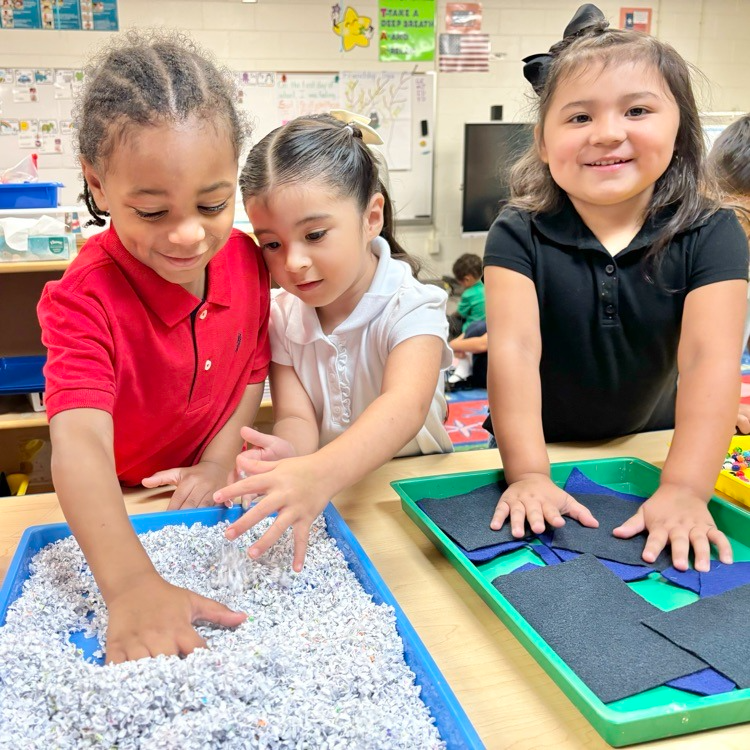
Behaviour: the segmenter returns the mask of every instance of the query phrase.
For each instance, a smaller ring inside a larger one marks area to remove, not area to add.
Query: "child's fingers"
[[[207,648],[207,642],[191,627],[183,630],[177,635],[176,640],[180,655],[188,655],[198,648]]]
[[[235,463],[236,469],[238,476],[246,476],[248,477],[269,472],[278,465],[278,462],[262,460],[259,455],[249,455],[257,453],[255,450],[251,450],[237,456]]]
[[[267,479],[261,476],[252,476],[240,480],[216,491],[213,495],[213,499],[215,503],[223,503],[229,500],[233,500],[247,494],[262,494],[266,491]]]
[[[708,572],[710,569],[710,545],[706,529],[693,528],[689,534],[689,541],[694,553],[694,567],[696,571],[703,572]]]
[[[278,510],[278,507],[270,500],[266,497],[263,501],[252,507],[246,512],[236,521],[227,527],[225,531],[225,537],[230,540],[237,538],[269,515]]]
[[[242,438],[249,444],[261,448],[270,447],[279,440],[273,435],[261,432],[249,426],[242,426],[240,433]]]
[[[750,431],[750,419],[743,414],[739,414],[736,423],[737,430],[742,434],[747,435]]]
[[[173,468],[173,469],[157,472],[149,477],[144,478],[142,481],[142,486],[149,488],[154,488],[167,485],[178,485],[182,477],[182,468]]]
[[[598,520],[594,517],[589,508],[575,500],[572,496],[568,496],[568,501],[564,510],[565,514],[574,519],[584,526],[594,528],[598,528],[599,524]]]
[[[718,552],[720,561],[725,564],[732,564],[733,560],[733,553],[731,545],[725,534],[715,527],[709,529],[707,535],[708,539],[716,548]]]
[[[124,662],[128,659],[123,648],[117,645],[108,645],[106,651],[105,664],[119,664]]]
[[[650,531],[642,555],[642,559],[649,563],[653,563],[665,547],[668,541],[668,532],[662,527]],[[673,560],[675,568],[683,570],[687,569],[687,558],[685,557],[684,567],[680,568],[675,560]]]
[[[541,534],[545,529],[545,510],[543,505],[535,505],[526,508],[526,518],[532,531],[537,534]]]
[[[645,518],[641,507],[633,516],[632,516],[620,526],[612,530],[613,535],[619,538],[630,538],[644,531],[645,529]]]
[[[530,504],[527,506],[519,501],[513,501],[510,506],[510,518],[512,535],[516,538],[522,538],[525,534],[525,525],[528,512],[541,512],[539,505]]]
[[[294,546],[294,553],[292,566],[294,571],[298,573],[302,570],[306,554],[308,544],[310,525],[298,522],[293,528]]]
[[[256,559],[262,555],[280,539],[290,524],[288,523],[279,516],[276,519],[258,541],[249,548],[248,554],[252,559]]]
[[[668,535],[669,542],[671,546],[671,551],[673,566],[679,570],[687,570],[689,560],[690,544],[690,540],[688,535],[683,528],[677,528]],[[648,544],[644,549],[644,560],[646,551]],[[655,553],[657,557],[661,549]],[[696,563],[696,570],[699,569]]]
[[[551,503],[547,503],[542,506],[542,510],[547,523],[549,525],[555,528],[559,528],[565,525],[565,521],[558,507]],[[532,527],[536,533],[541,533],[541,531],[537,531]]]
[[[194,594],[192,598],[192,621],[206,621],[218,625],[231,628],[237,626],[246,620],[247,616],[245,613],[232,610],[223,604],[209,598]]]
[[[491,521],[490,526],[493,530],[498,530],[502,527],[510,512],[510,508],[508,502],[501,498],[497,505]]]
[[[178,485],[169,502],[166,510],[174,510],[181,509],[187,500],[192,490],[192,486],[188,486],[187,484],[183,483],[184,484]]]

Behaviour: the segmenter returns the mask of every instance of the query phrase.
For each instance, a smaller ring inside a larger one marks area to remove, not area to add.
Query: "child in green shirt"
[[[459,257],[453,265],[453,274],[464,289],[458,304],[456,317],[461,319],[461,333],[453,341],[462,341],[466,338],[467,330],[471,324],[485,319],[485,289],[482,280],[482,260],[478,255],[467,253]],[[455,369],[448,379],[448,385],[455,385],[467,380],[472,372],[472,354],[454,347],[454,355],[456,359]]]

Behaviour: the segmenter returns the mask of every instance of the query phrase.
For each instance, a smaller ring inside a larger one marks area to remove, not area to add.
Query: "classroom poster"
[[[87,30],[118,31],[118,21],[117,0],[0,0],[0,28],[7,29]]]
[[[378,17],[379,23],[379,59],[386,62],[433,61],[435,51],[435,0],[380,0]]]
[[[0,20],[2,29],[40,29],[40,16],[41,0],[0,0]]]
[[[276,77],[276,98],[277,120],[280,125],[301,115],[312,114],[321,114],[340,107],[340,77],[339,73],[291,74],[280,73]]]
[[[370,127],[376,130],[384,142],[380,148],[391,171],[412,169],[412,142],[411,125],[412,109],[410,73],[369,72],[344,72],[342,76],[343,98],[343,108],[370,118]]]
[[[81,23],[81,12],[78,0],[54,0],[53,13],[53,21],[55,30],[79,30],[82,28]],[[49,0],[42,0],[43,6],[43,18],[44,16],[44,5]]]

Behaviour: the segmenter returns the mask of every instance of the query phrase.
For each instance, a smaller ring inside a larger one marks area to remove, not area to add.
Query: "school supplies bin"
[[[750,507],[750,481],[744,481],[731,473],[731,471],[722,469],[716,482],[715,489],[731,498]],[[750,436],[736,436],[731,440],[729,451],[730,453],[737,449],[744,451],[750,451]],[[748,469],[748,479],[750,479],[750,469]]]
[[[416,684],[421,687],[421,699],[430,711],[441,737],[450,750],[481,750],[484,746],[456,698],[411,624],[362,548],[336,509],[330,503],[324,513],[328,533],[335,541],[357,579],[376,604],[385,604],[393,608],[396,620],[396,628],[404,646],[404,659],[416,676]],[[71,532],[67,524],[51,524],[30,527],[24,533],[13,557],[0,592],[0,627],[5,623],[8,607],[21,594],[24,582],[29,576],[29,564],[34,555],[46,545],[69,536]],[[174,524],[191,526],[199,522],[210,527],[222,521],[235,521],[243,514],[242,508],[236,506],[232,509],[218,508],[172,511],[132,516],[130,520],[136,532],[142,533]],[[86,643],[79,643],[86,656],[100,647],[92,638]]]
[[[46,359],[46,355],[34,355],[34,356],[0,357],[0,396],[21,394],[36,393],[44,391],[45,384],[43,369]]]
[[[473,565],[457,546],[417,505],[418,501],[428,498],[444,498],[466,493],[493,482],[501,481],[505,475],[499,469],[394,481],[392,485],[400,497],[403,510],[443,554],[585,717],[606,742],[617,747],[750,721],[750,688],[706,697],[691,694],[665,685],[612,703],[604,704],[494,587],[491,582],[500,575],[510,573],[532,554],[528,549],[519,549],[480,565]],[[562,488],[575,467],[591,480],[617,491],[634,495],[649,496],[658,488],[660,473],[658,468],[636,458],[616,458],[551,464],[551,479]],[[716,524],[731,539],[735,560],[750,560],[750,514],[719,498],[712,497],[709,506]],[[646,579],[651,603],[669,608],[670,597],[674,597],[674,587],[660,581],[659,573],[653,573]],[[639,582],[630,585],[637,591]]]
[[[43,208],[53,208],[58,206],[58,192],[63,183],[56,182],[38,182],[34,183],[0,183],[0,209],[20,209]]]

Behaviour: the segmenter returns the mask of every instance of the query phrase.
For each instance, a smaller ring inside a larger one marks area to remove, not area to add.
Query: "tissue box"
[[[69,235],[47,236],[29,236],[28,241],[28,260],[41,260],[68,259],[74,254],[76,245],[74,235]]]

